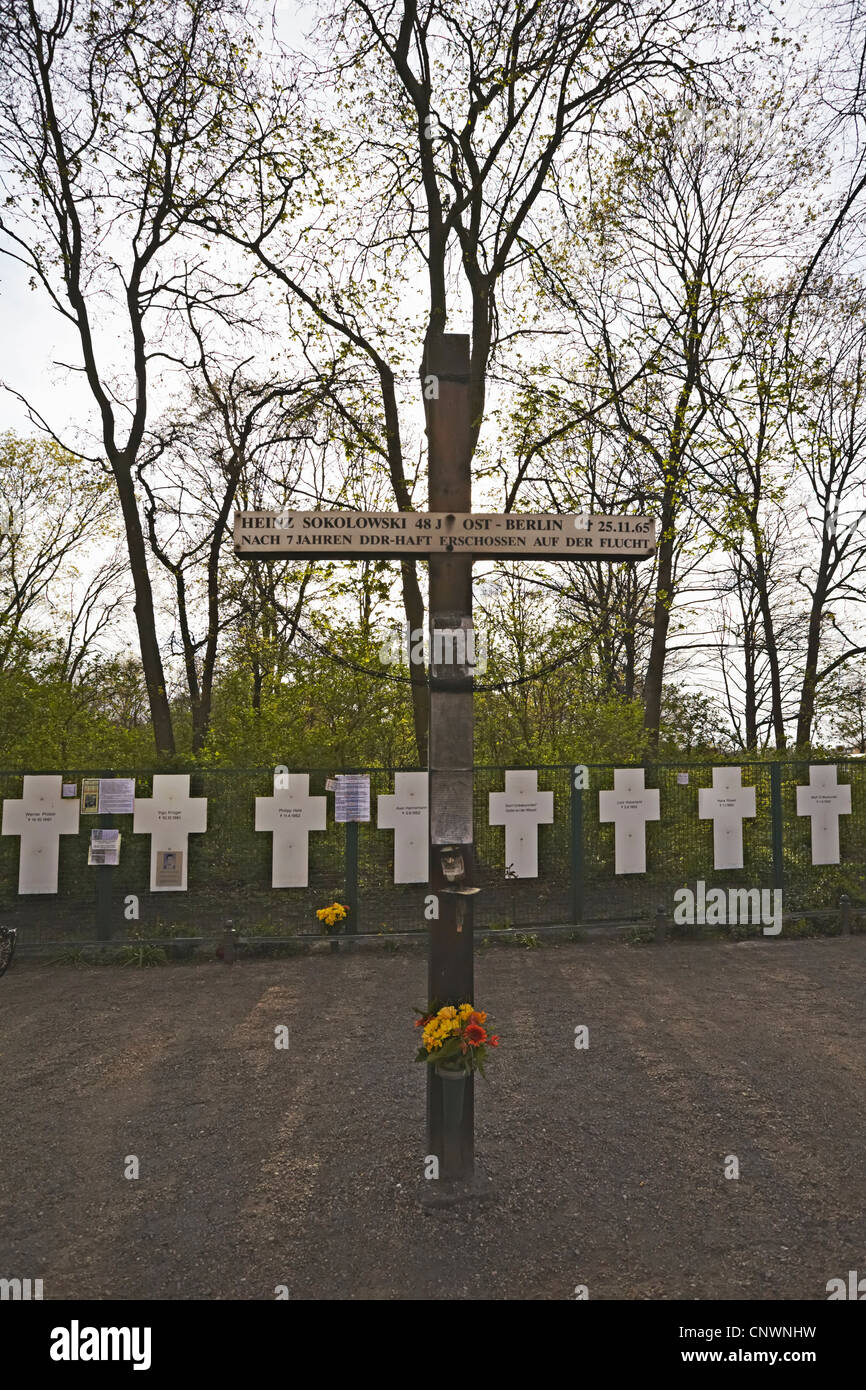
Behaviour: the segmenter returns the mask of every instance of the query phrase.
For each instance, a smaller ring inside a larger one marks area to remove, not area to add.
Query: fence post
[[[113,930],[112,913],[112,894],[114,866],[104,864],[95,867],[96,879],[96,933],[98,941],[105,942],[111,939]],[[96,822],[96,828],[105,829],[116,828],[113,814],[100,814],[93,818]],[[91,841],[90,831],[88,829],[88,847]]]
[[[572,767],[570,771],[571,783],[571,822],[570,845],[571,873],[571,922],[579,925],[583,919],[584,904],[583,899],[584,853],[583,838],[583,788],[576,785],[577,769]]]
[[[229,965],[234,965],[236,958],[237,934],[234,928],[232,919],[226,919],[224,926],[224,932],[222,944],[223,954],[223,963]]]
[[[345,928],[347,934],[357,933],[359,929],[359,822],[349,820],[346,824],[345,857],[345,888],[349,913]]]
[[[850,918],[851,916],[851,907],[850,898],[847,894],[843,894],[840,899],[840,910],[841,930],[843,936],[850,936],[851,932]]]
[[[783,816],[781,774],[781,764],[775,761],[770,764],[771,786],[772,846],[773,866],[773,889],[783,890],[784,886],[783,831]]]
[[[658,945],[664,945],[666,938],[666,927],[667,921],[665,908],[661,905],[657,905],[655,920],[655,943]]]

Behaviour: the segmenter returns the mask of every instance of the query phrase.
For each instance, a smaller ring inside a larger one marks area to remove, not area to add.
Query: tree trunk
[[[814,594],[810,612],[806,654],[798,714],[796,741],[798,747],[805,747],[810,743],[816,703],[818,663],[820,653],[821,621],[825,599],[823,587],[819,582]]]
[[[207,689],[202,689],[198,700],[192,710],[192,750],[194,755],[200,754],[206,744],[209,732],[212,703],[212,689],[210,685]]]
[[[651,647],[644,689],[644,726],[648,733],[650,750],[654,753],[658,751],[663,683],[672,598],[674,546],[675,542],[674,527],[673,484],[669,481],[666,485],[661,520],[661,538],[657,549],[658,564]]]
[[[122,508],[130,567],[134,584],[135,600],[134,609],[137,625],[144,678],[147,690],[157,756],[173,756],[176,750],[170,707],[156,631],[152,588],[147,563],[146,549],[134,487],[129,467],[123,461],[111,462]]]
[[[423,664],[419,665],[410,662],[412,707],[417,756],[421,768],[427,768],[428,740],[428,724],[429,720],[427,675]],[[404,610],[410,631],[410,649],[412,645],[411,634],[415,631],[423,631],[425,618],[424,604],[418,580],[416,562],[410,559],[401,560],[402,591]]]
[[[771,686],[771,706],[772,720],[776,749],[780,751],[786,749],[786,741],[778,651],[769,594],[766,568],[759,534],[755,533],[754,540],[756,555],[756,581],[763,628],[765,649],[770,670]]]
[[[744,640],[743,644],[745,692],[744,700],[745,732],[745,744],[748,751],[756,751],[758,740],[757,721],[756,654],[755,634],[751,623],[748,619],[744,624]]]

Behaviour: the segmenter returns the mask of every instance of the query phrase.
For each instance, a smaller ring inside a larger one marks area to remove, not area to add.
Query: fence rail
[[[840,818],[841,864],[812,866],[809,818],[797,816],[796,786],[808,784],[811,761],[741,762],[743,785],[756,787],[756,817],[744,822],[744,869],[714,870],[712,823],[698,818],[698,789],[711,786],[713,764],[693,762],[645,764],[646,786],[660,789],[661,819],[646,825],[647,873],[618,875],[614,871],[614,825],[600,822],[598,792],[613,787],[614,765],[588,765],[588,786],[576,787],[573,765],[537,765],[539,791],[553,791],[554,823],[538,826],[539,878],[514,880],[505,876],[504,827],[488,824],[488,793],[503,790],[506,767],[476,767],[474,793],[477,876],[476,921],[479,928],[652,920],[658,904],[672,908],[675,889],[702,880],[710,887],[782,888],[785,915],[835,908],[845,893],[855,908],[866,906],[866,760],[835,760],[839,782],[852,787],[852,813]],[[217,936],[228,918],[241,934],[290,937],[318,931],[315,909],[336,898],[351,904],[347,930],[368,933],[423,930],[426,886],[393,884],[393,833],[376,827],[376,797],[393,791],[393,768],[350,769],[371,777],[371,822],[336,824],[330,799],[327,830],[309,833],[309,887],[284,889],[271,888],[271,834],[254,831],[254,797],[272,795],[274,769],[191,769],[191,795],[208,797],[208,830],[189,837],[188,891],[180,894],[149,891],[150,836],[131,834],[131,817],[114,820],[122,835],[121,863],[115,868],[87,867],[88,832],[102,821],[82,815],[78,834],[60,837],[58,895],[17,895],[19,843],[16,835],[0,835],[0,922],[17,926],[21,944],[98,939],[121,941],[138,932],[147,937]],[[135,777],[137,797],[150,797],[154,769],[47,769],[67,781],[102,775]],[[21,797],[23,772],[0,770],[0,799]],[[310,774],[310,793],[322,795],[333,770],[302,770]]]

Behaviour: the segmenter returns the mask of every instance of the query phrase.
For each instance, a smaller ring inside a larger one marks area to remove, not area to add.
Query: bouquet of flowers
[[[317,910],[316,915],[326,932],[331,933],[337,928],[337,924],[343,921],[348,915],[348,907],[336,901],[321,909]]]
[[[489,1031],[487,1013],[476,1009],[471,1003],[465,1002],[458,1005],[437,1006],[435,1002],[427,1012],[416,1010],[419,1015],[414,1027],[422,1029],[421,1043],[415,1060],[428,1063],[444,1070],[468,1073],[477,1071],[484,1075],[488,1048],[499,1046],[499,1037]]]

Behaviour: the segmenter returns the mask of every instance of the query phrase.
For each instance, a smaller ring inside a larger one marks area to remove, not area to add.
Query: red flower
[[[490,1045],[495,1047],[499,1045],[499,1040],[498,1035],[494,1035],[489,1038]]]
[[[476,1047],[485,1042],[488,1036],[486,1030],[477,1023],[468,1023],[464,1031],[464,1036],[469,1044]]]

